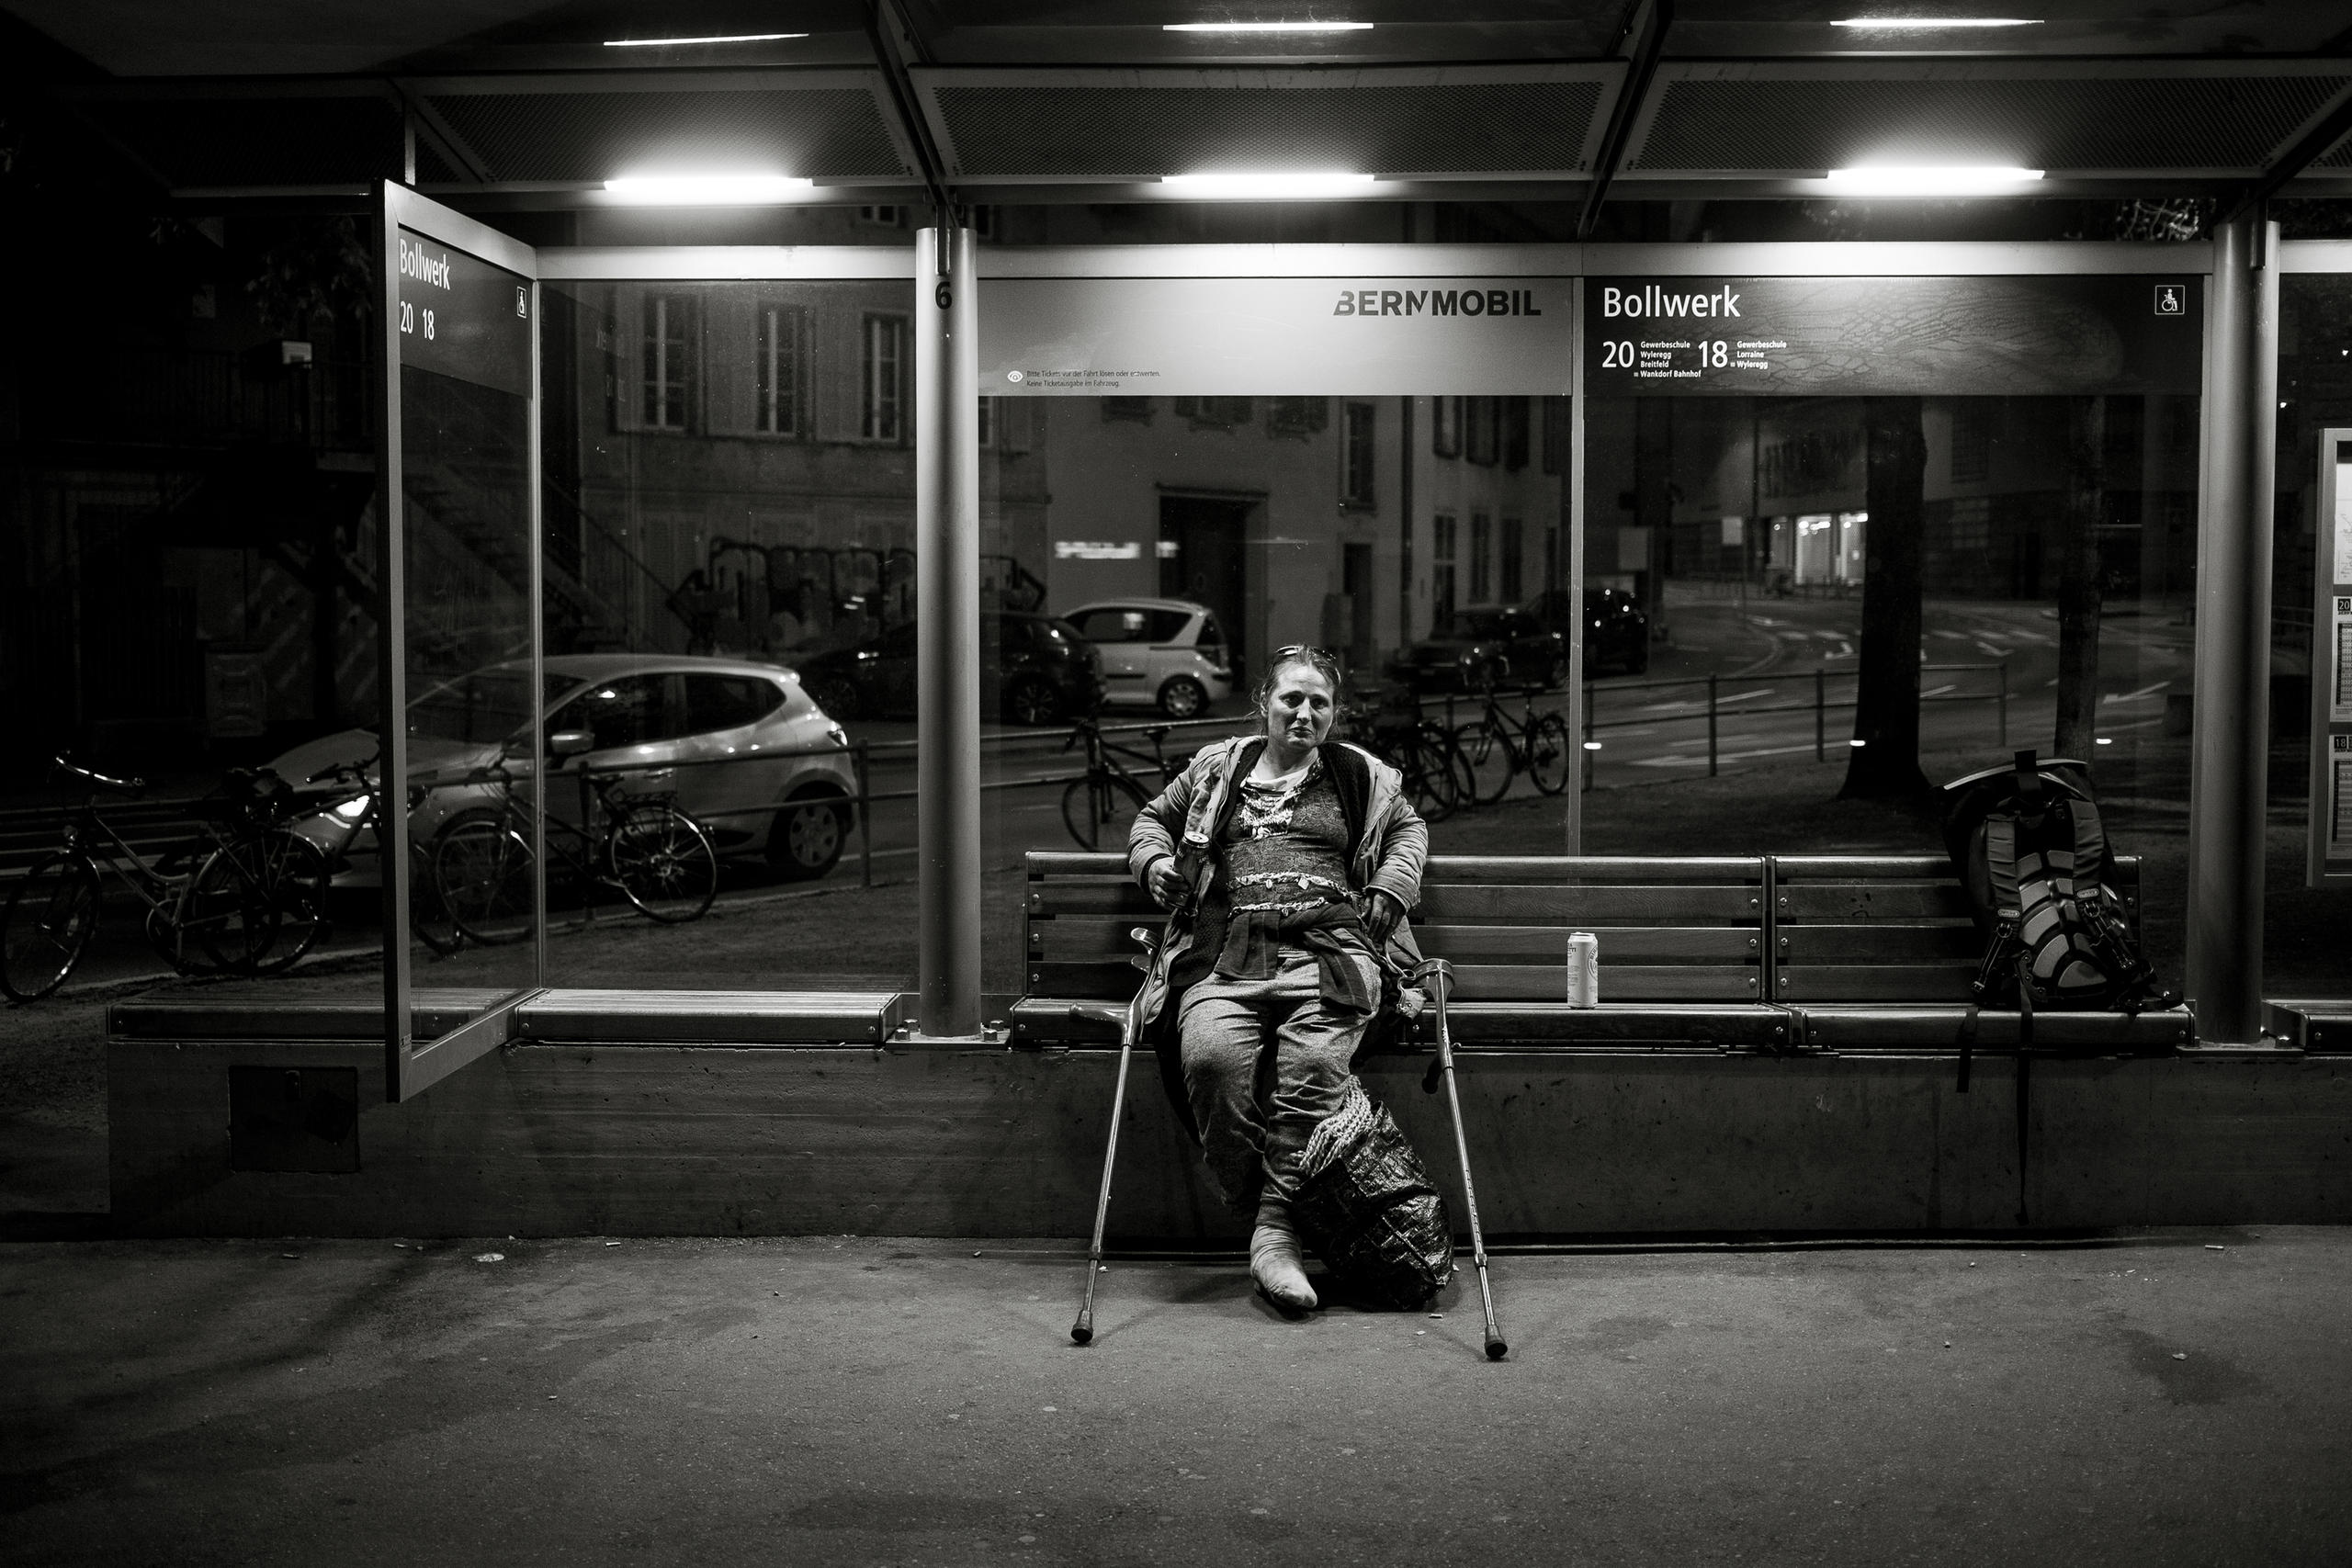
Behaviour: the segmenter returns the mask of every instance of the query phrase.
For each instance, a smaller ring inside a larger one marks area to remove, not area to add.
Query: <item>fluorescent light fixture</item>
[[[2043,170],[1996,165],[1873,165],[1831,170],[1826,177],[1828,184],[1839,191],[1858,195],[1916,197],[2005,193],[2043,179]]]
[[[1990,29],[2018,28],[2043,24],[2041,18],[1985,17],[1864,17],[1833,20],[1831,26],[1863,30],[1899,31],[1920,31],[1959,29]]]
[[[1239,21],[1163,24],[1163,30],[1218,34],[1274,33],[1323,33],[1373,29],[1374,23],[1350,21],[1299,20],[1295,21]]]
[[[726,44],[793,39],[808,38],[807,32],[784,32],[741,35],[723,35],[605,40],[605,47],[665,47]]]
[[[1332,197],[1368,195],[1376,182],[1373,175],[1326,172],[1300,172],[1293,173],[1222,173],[1162,176],[1159,182],[1176,194],[1222,199],[1254,199]]]
[[[713,206],[765,204],[792,201],[813,186],[811,179],[771,174],[699,174],[651,175],[608,179],[604,186],[607,191],[631,204]]]

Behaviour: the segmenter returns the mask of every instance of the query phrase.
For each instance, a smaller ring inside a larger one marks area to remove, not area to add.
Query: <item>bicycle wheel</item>
[[[607,868],[626,897],[642,912],[658,922],[675,923],[700,918],[715,898],[718,877],[717,857],[706,832],[689,818],[667,806],[642,806],[628,811],[614,827],[606,844]]]
[[[463,936],[442,902],[434,874],[431,852],[424,846],[412,842],[410,848],[412,873],[409,894],[409,918],[412,933],[436,955],[447,957],[455,953],[463,945]]]
[[[1402,789],[1422,817],[1429,821],[1442,820],[1454,811],[1457,796],[1447,751],[1416,731],[1395,740],[1393,761],[1403,775]]]
[[[1545,795],[1559,795],[1566,785],[1577,749],[1571,742],[1564,718],[1555,712],[1541,716],[1529,737],[1528,770],[1537,788]]]
[[[251,975],[277,943],[279,912],[259,840],[224,844],[202,859],[161,931],[172,944],[172,952],[184,961],[201,952],[217,970]]]
[[[96,867],[81,854],[58,852],[39,861],[11,892],[0,918],[0,990],[16,1002],[28,1002],[48,995],[65,980],[81,958],[94,935],[99,913],[99,888]]]
[[[1074,841],[1084,851],[1125,851],[1136,815],[1148,802],[1140,788],[1125,778],[1104,772],[1069,782],[1062,797],[1062,816]]]
[[[1476,805],[1470,764],[1454,735],[1435,720],[1423,720],[1418,729],[1423,743],[1437,764],[1436,776],[1441,779],[1450,803],[1448,809],[1453,812],[1469,808]]]
[[[329,872],[323,854],[309,840],[279,829],[215,852],[198,871],[184,907],[184,922],[221,968],[258,974],[283,973],[318,943],[327,928],[326,900]]]
[[[1517,764],[1508,740],[1498,726],[1482,718],[1457,728],[1453,739],[1468,769],[1471,801],[1481,805],[1498,802],[1508,791]]]
[[[533,859],[528,842],[498,817],[478,816],[456,820],[441,833],[433,852],[433,885],[442,907],[459,933],[478,942],[492,946],[520,941],[533,931]]]

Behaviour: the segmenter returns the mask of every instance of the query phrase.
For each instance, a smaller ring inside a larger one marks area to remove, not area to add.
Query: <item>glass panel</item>
[[[605,282],[548,285],[543,344],[543,601],[549,677],[549,985],[637,989],[899,991],[916,986],[912,299],[907,283],[776,282],[711,284]],[[982,547],[995,560],[992,605],[1012,603],[1035,569],[999,538]],[[983,457],[984,497],[999,467],[1023,461],[1003,435]]]
[[[2352,429],[2352,276],[2290,274],[2281,277],[2279,401],[2272,636],[2270,799],[2274,817],[2266,881],[2264,993],[2278,998],[2352,996],[2352,909],[2342,876],[2352,865],[2352,457],[2342,434]],[[2312,855],[2312,817],[2317,817],[2318,855]]]
[[[475,1013],[537,982],[533,873],[537,790],[532,660],[531,292],[527,279],[405,229],[400,235],[400,477],[405,596],[401,607],[408,705],[406,726],[413,1004]]]
[[[1741,326],[1657,320],[1695,300],[1723,309],[1713,281],[1687,295],[1592,282],[1584,596],[1591,691],[1583,844],[1589,853],[1945,853],[1936,786],[2030,748],[2087,763],[2111,843],[2143,861],[2143,944],[2166,984],[2179,985],[2183,939],[2199,417],[2195,291],[2153,279],[1735,280]],[[1898,320],[1939,321],[1939,333],[1895,332]]]

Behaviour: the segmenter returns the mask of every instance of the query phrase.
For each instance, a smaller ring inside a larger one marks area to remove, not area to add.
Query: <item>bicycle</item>
[[[101,866],[144,905],[143,931],[155,952],[181,974],[220,970],[250,974],[275,937],[277,918],[266,897],[233,848],[266,833],[288,792],[274,774],[237,770],[225,783],[241,793],[191,804],[244,829],[233,837],[213,827],[148,863],[103,818],[96,797],[104,790],[136,798],[148,788],[144,780],[114,778],[74,764],[62,756],[53,759],[55,770],[88,784],[92,792],[63,823],[60,848],[34,863],[0,909],[0,991],[17,1003],[37,1000],[61,987],[85,954],[101,919]]]
[[[613,886],[641,913],[661,923],[679,923],[700,918],[716,899],[717,855],[704,829],[671,805],[675,792],[624,794],[618,773],[582,773],[582,821],[575,823],[548,814],[544,819],[546,842],[564,869],[588,888]],[[534,931],[534,859],[528,836],[532,814],[514,797],[512,773],[503,760],[469,774],[465,782],[494,784],[498,804],[458,816],[437,834],[432,854],[432,884],[459,933],[479,943],[495,945],[520,941]],[[650,779],[667,777],[672,769],[649,773]]]
[[[274,969],[288,967],[332,930],[326,908],[333,877],[349,867],[351,848],[363,833],[374,831],[381,820],[380,797],[367,775],[379,763],[379,755],[356,763],[334,764],[310,776],[307,784],[335,783],[356,786],[348,795],[322,806],[307,821],[317,825],[309,834],[289,827],[280,830],[302,848],[283,852],[278,861],[285,868],[288,901],[318,911],[316,920],[288,957],[270,960]],[[437,955],[448,956],[460,949],[464,938],[442,906],[432,880],[430,850],[412,838],[408,845],[411,867],[409,916],[412,933]],[[407,791],[407,807],[413,814],[432,793],[427,785],[412,784]]]
[[[1346,722],[1342,738],[1363,746],[1400,771],[1404,793],[1426,821],[1440,821],[1469,803],[1469,770],[1451,735],[1441,724],[1421,717],[1418,698],[1400,685],[1391,683],[1351,693],[1351,716]]]
[[[1517,774],[1525,771],[1544,795],[1559,795],[1566,786],[1576,750],[1562,716],[1554,711],[1536,716],[1530,694],[1523,716],[1515,718],[1503,710],[1491,685],[1481,690],[1484,707],[1481,716],[1456,728],[1452,738],[1468,767],[1471,800],[1479,805],[1500,801]]]
[[[1106,837],[1123,849],[1135,817],[1157,792],[1148,791],[1120,759],[1150,764],[1164,785],[1171,772],[1163,746],[1169,725],[1147,726],[1141,732],[1152,741],[1152,756],[1103,739],[1099,721],[1091,716],[1077,719],[1062,750],[1066,752],[1083,741],[1087,761],[1086,773],[1066,784],[1061,803],[1063,819],[1073,840],[1085,851],[1096,851]]]

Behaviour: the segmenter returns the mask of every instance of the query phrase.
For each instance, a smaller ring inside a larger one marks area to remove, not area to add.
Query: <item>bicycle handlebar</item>
[[[142,794],[148,787],[147,781],[141,778],[118,779],[72,763],[68,757],[61,755],[53,757],[53,765],[59,771],[103,787],[131,795]]]

